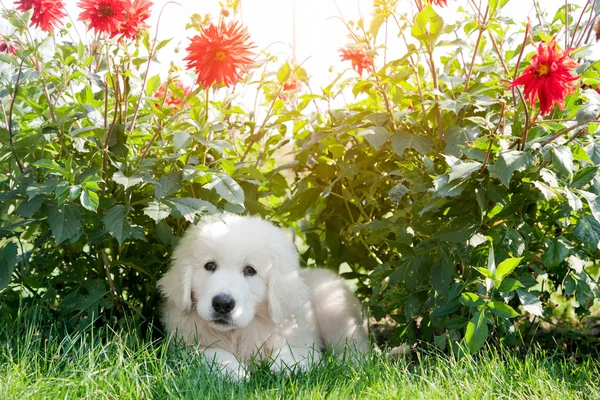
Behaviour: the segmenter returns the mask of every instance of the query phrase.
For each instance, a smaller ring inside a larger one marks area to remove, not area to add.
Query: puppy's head
[[[169,302],[183,312],[195,312],[216,329],[225,330],[245,327],[254,319],[261,303],[267,302],[270,317],[274,323],[279,324],[302,307],[309,300],[308,288],[299,275],[298,255],[294,246],[275,225],[258,218],[226,214],[206,219],[187,231],[174,252],[171,269],[159,282],[160,289]]]

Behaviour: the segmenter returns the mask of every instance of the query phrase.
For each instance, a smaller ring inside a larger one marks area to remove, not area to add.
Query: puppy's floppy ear
[[[188,230],[184,235],[174,252],[173,257],[173,261],[169,270],[158,282],[159,287],[161,292],[166,299],[174,304],[179,309],[184,312],[188,312],[192,311],[192,295],[191,291],[193,268],[193,252],[196,247],[194,244],[197,228],[192,226]]]
[[[309,288],[300,276],[298,254],[293,244],[286,239],[282,234],[281,240],[271,247],[272,255],[272,264],[269,277],[267,294],[269,307],[269,311],[271,319],[275,324],[279,325],[302,308],[309,301],[310,293]]]

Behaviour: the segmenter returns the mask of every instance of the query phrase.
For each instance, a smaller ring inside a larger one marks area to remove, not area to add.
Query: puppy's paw
[[[222,375],[231,379],[236,382],[240,382],[249,380],[250,374],[246,367],[243,365],[238,363],[238,366],[231,365],[227,365],[219,364],[215,366],[219,368],[219,371]]]
[[[295,349],[295,351],[291,350],[282,350],[274,359],[270,366],[271,371],[278,373],[283,372],[289,374],[299,372],[305,372],[311,368],[315,361],[318,361],[318,356],[310,349]]]
[[[249,379],[249,371],[245,365],[239,362],[234,355],[226,351],[219,349],[209,349],[204,349],[204,355],[209,363],[211,363],[213,368],[217,370],[223,375],[228,377],[235,381],[243,381]]]

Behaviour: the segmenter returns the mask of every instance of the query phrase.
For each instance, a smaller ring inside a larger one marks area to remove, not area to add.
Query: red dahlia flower
[[[153,97],[157,98],[162,100],[164,97],[164,104],[169,106],[178,107],[182,106],[182,103],[184,108],[189,108],[189,104],[183,104],[183,100],[190,94],[190,88],[186,87],[180,82],[173,82],[167,87],[166,97],[165,94],[165,89],[166,85],[162,84],[158,90],[154,93]],[[173,87],[179,88],[173,91],[172,89]]]
[[[429,3],[440,7],[444,7],[447,6],[447,0],[427,0],[428,2]]]
[[[140,30],[148,27],[146,20],[151,16],[150,8],[153,4],[153,2],[149,0],[134,0],[129,6],[126,11],[126,19],[124,23],[120,28],[118,32],[113,33],[113,37],[116,36],[121,35],[121,39],[124,38],[132,39],[136,38]]]
[[[60,19],[66,16],[63,0],[19,0],[14,2],[18,11],[25,12],[33,9],[30,26],[36,26],[47,32],[53,32],[55,28],[59,26],[60,22]]]
[[[35,0],[17,0],[14,2],[16,6],[16,10],[23,12],[25,12],[29,10],[34,7]]]
[[[564,98],[572,93],[577,89],[574,83],[580,76],[573,76],[571,72],[580,66],[568,56],[574,49],[569,49],[565,51],[557,49],[557,44],[553,38],[549,43],[541,43],[538,47],[538,53],[532,56],[530,63],[521,76],[514,80],[509,87],[514,87],[518,85],[523,85],[525,96],[529,101],[530,105],[534,108],[536,96],[539,101],[541,114],[545,115],[549,113],[554,104],[557,104],[561,110],[564,109]]]
[[[112,36],[118,34],[121,28],[126,22],[126,10],[129,6],[128,2],[124,0],[82,0],[76,5],[83,10],[77,20],[89,21],[88,31],[94,29],[95,33],[106,33]]]
[[[361,47],[349,46],[350,47],[338,49],[341,53],[341,61],[350,60],[353,68],[355,70],[362,76],[362,72],[366,69],[370,73],[374,72],[373,66],[371,58],[365,49]]]
[[[227,86],[234,85],[248,69],[254,55],[250,50],[254,45],[249,41],[250,36],[246,28],[235,22],[222,22],[218,25],[211,24],[208,28],[203,28],[200,34],[193,37],[187,49],[188,54],[184,59],[187,63],[187,69],[194,69],[197,75],[197,82],[205,88],[210,88],[214,83],[219,84],[223,83]]]

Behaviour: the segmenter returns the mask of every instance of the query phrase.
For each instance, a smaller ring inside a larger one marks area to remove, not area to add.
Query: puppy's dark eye
[[[253,276],[257,273],[255,269],[251,266],[250,267],[249,265],[244,268],[243,272],[245,276]]]
[[[216,263],[212,262],[207,262],[204,266],[205,270],[210,271],[214,271],[218,268],[217,267]]]

